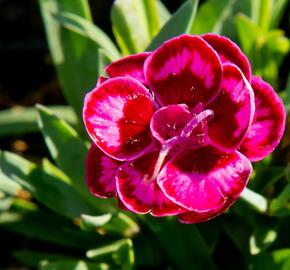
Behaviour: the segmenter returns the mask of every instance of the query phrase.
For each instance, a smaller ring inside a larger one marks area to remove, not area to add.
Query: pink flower
[[[201,36],[182,35],[166,42],[153,52],[128,56],[109,65],[106,69],[109,79],[101,76],[96,87],[86,95],[83,116],[86,128],[93,142],[87,158],[86,179],[91,192],[99,198],[117,197],[121,207],[136,213],[149,213],[154,216],[177,215],[182,223],[195,223],[205,221],[223,212],[236,200],[247,184],[252,169],[250,161],[259,161],[274,150],[279,142],[283,133],[285,121],[285,114],[282,102],[270,85],[258,77],[251,75],[251,70],[248,60],[238,47],[227,38],[213,34],[206,34]]]

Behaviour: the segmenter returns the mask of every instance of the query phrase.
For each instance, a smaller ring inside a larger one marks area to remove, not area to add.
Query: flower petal
[[[182,35],[166,42],[162,45],[148,57],[145,63],[145,77],[148,84],[155,94],[159,102],[162,106],[172,104],[178,104],[185,103],[191,108],[201,102],[206,105],[218,95],[222,76],[222,67],[218,55],[204,40],[197,36],[186,35]]]
[[[225,211],[233,204],[234,200],[230,200],[230,198],[224,205],[222,208],[212,211],[209,211],[204,213],[200,213],[194,212],[192,211],[180,214],[178,216],[180,222],[186,224],[191,224],[204,222],[216,217],[221,214]]]
[[[157,184],[155,179],[151,179],[155,166],[157,160],[159,155],[159,150],[145,155],[131,162],[129,162],[121,166],[117,174],[117,189],[119,198],[128,209],[134,212],[144,214],[150,212],[155,216],[161,216],[174,215],[185,211],[179,206],[170,201],[163,193]]]
[[[255,105],[256,107],[253,122],[239,150],[252,161],[259,161],[272,152],[279,143],[284,131],[286,114],[282,101],[270,85],[262,80],[261,78],[253,76],[251,83],[255,96]]]
[[[222,63],[232,63],[238,66],[241,70],[246,78],[246,79],[250,81],[251,75],[251,69],[250,64],[247,58],[237,45],[229,39],[223,36],[222,36],[215,34],[209,33],[201,36],[208,44],[213,47],[213,48],[218,54]]]
[[[111,78],[121,76],[128,76],[132,77],[136,79],[142,83],[145,84],[144,72],[143,69],[144,63],[147,58],[150,54],[151,53],[146,52],[133,55],[128,56],[114,62],[107,66],[105,70],[107,73]]]
[[[86,161],[86,182],[88,186],[91,193],[98,197],[105,198],[112,197],[116,197],[116,181],[115,177],[118,169],[122,163],[111,158],[106,155],[93,143],[88,153]]]
[[[183,104],[179,104],[177,105],[171,105],[164,107],[157,111],[156,111],[151,120],[151,124],[150,125],[153,136],[159,141],[163,144],[169,139],[179,134],[181,131],[192,118],[191,114],[188,110],[187,106]]]
[[[252,88],[239,69],[234,65],[225,63],[224,68],[223,78],[220,95],[215,99],[213,103],[209,105],[209,109],[212,109],[214,113],[214,117],[208,122],[208,134],[211,144],[224,151],[231,151],[238,148],[242,142],[252,122],[254,111],[254,96]]]
[[[211,211],[221,211],[228,202],[236,199],[242,191],[247,183],[252,169],[249,160],[237,151],[230,153],[224,153],[210,146],[188,150],[176,156],[163,167],[157,179],[157,182],[161,189],[168,198],[174,202],[189,210],[201,213],[205,213]]]
[[[101,84],[107,80],[108,80],[108,78],[104,76],[101,75],[101,77],[100,75],[97,81],[96,87],[100,86]]]
[[[93,141],[107,154],[116,159],[121,160],[129,160],[141,155],[151,147],[152,143],[152,139],[150,133],[150,121],[154,111],[154,104],[148,91],[143,85],[133,78],[125,77],[117,77],[106,81],[86,95],[83,113],[83,117],[86,128]]]

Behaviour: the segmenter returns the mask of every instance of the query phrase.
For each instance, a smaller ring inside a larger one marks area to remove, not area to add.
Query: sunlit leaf
[[[91,40],[61,26],[61,24],[56,20],[55,15],[64,12],[69,12],[78,15],[91,22],[91,18],[88,1],[86,0],[39,0],[41,12],[46,32],[48,44],[54,65],[65,96],[70,105],[72,105],[81,120],[82,103],[85,93],[95,85],[98,74],[98,50],[99,46]]]
[[[198,4],[198,0],[188,0],[176,11],[168,21],[162,28],[155,38],[153,40],[146,50],[150,51],[155,49],[162,44],[162,43],[171,38],[185,33],[189,33],[191,29],[196,13]]]
[[[32,132],[38,132],[37,119],[37,112],[36,108],[32,107],[16,107],[14,108],[0,111],[0,136],[4,136]],[[75,114],[71,108],[67,106],[49,106],[49,109],[55,114],[62,117],[66,121],[75,126],[77,123],[77,119]]]
[[[95,42],[103,51],[110,59],[112,61],[116,60],[121,57],[120,53],[108,36],[99,28],[91,22],[77,15],[67,12],[63,12],[54,16],[59,21],[61,25],[68,29],[73,31]]]
[[[111,11],[111,18],[113,30],[116,40],[121,50],[124,55],[142,52],[146,47],[150,41],[150,37],[149,30],[146,18],[146,11],[143,4],[141,0],[140,1],[130,0],[116,0],[113,4]]]

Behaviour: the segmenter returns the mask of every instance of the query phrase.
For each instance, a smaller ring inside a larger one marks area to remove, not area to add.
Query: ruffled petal
[[[100,86],[101,84],[107,80],[108,80],[108,78],[104,76],[101,75],[101,77],[100,75],[97,81],[96,87]]]
[[[233,204],[234,200],[230,200],[229,198],[222,208],[214,210],[215,211],[210,211],[203,213],[199,213],[191,211],[189,212],[183,213],[178,215],[178,218],[181,223],[187,224],[191,224],[204,222],[216,217],[221,214],[225,211]]]
[[[220,94],[209,107],[209,109],[213,110],[214,114],[213,118],[208,123],[208,134],[211,144],[224,151],[231,151],[237,149],[242,142],[252,122],[255,109],[253,89],[237,67],[231,64],[225,64],[224,68],[222,85]]]
[[[175,136],[180,134],[181,131],[191,119],[193,117],[189,111],[187,106],[183,104],[178,105],[171,105],[163,107],[159,110],[153,115],[150,126],[152,134],[157,140],[163,144],[169,139]]]
[[[125,77],[117,77],[106,81],[86,95],[83,113],[83,117],[86,128],[93,141],[107,154],[112,157],[119,160],[128,160],[133,159],[141,155],[151,147],[152,141],[150,130],[150,121],[154,111],[154,105],[149,92],[143,85],[133,78]]]
[[[237,45],[229,39],[223,36],[222,36],[215,34],[210,33],[200,36],[209,44],[213,47],[213,48],[218,54],[222,63],[232,63],[238,66],[241,70],[248,81],[250,81],[251,75],[251,69],[250,64],[247,58]]]
[[[197,36],[186,35],[182,35],[166,42],[162,45],[148,57],[145,63],[145,77],[148,84],[162,106],[173,104],[186,104],[191,108],[200,102],[206,105],[218,95],[222,76],[222,68],[221,63],[217,54],[204,40]]]
[[[252,87],[255,95],[255,105],[256,107],[253,122],[239,150],[244,154],[252,161],[259,161],[272,152],[279,143],[284,131],[286,114],[282,101],[269,84],[265,82],[259,77],[253,76],[251,82]]]
[[[189,210],[197,212],[201,214],[211,211],[221,211],[228,202],[236,199],[242,191],[247,183],[252,170],[251,164],[248,159],[238,152],[224,153],[210,146],[206,146],[195,149],[189,150],[179,154],[166,164],[161,171],[157,179],[157,182],[161,189],[168,198],[174,202]]]
[[[88,153],[86,161],[86,182],[88,186],[91,193],[98,197],[102,198],[115,197],[116,195],[116,181],[115,177],[118,169],[122,163],[111,158],[106,155],[93,143]]]
[[[111,78],[121,76],[128,76],[132,77],[136,79],[142,83],[145,84],[144,72],[143,69],[144,63],[147,58],[150,54],[151,53],[146,52],[133,55],[128,56],[114,62],[107,66],[105,70],[107,73]]]
[[[134,212],[144,214],[150,212],[155,216],[163,216],[174,215],[186,211],[181,207],[175,204],[165,197],[156,182],[156,179],[152,179],[152,175],[159,155],[159,150],[145,155],[131,162],[129,162],[121,166],[117,174],[117,189],[119,198],[125,206],[125,207]]]

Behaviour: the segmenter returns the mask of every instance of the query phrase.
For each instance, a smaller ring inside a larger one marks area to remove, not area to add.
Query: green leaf
[[[281,209],[285,207],[288,207],[286,208],[290,209],[290,202],[289,204],[290,196],[290,184],[287,184],[286,186],[277,197],[272,200],[270,204],[270,208],[269,208],[271,213],[273,213],[277,212]]]
[[[9,152],[5,152],[0,150],[0,177],[4,177],[1,179],[4,180],[7,184],[7,181],[11,181],[16,183],[16,185],[14,185],[16,194],[12,194],[10,195],[15,195],[19,194],[17,188],[18,187],[20,186],[27,191],[31,193],[35,192],[35,187],[28,181],[27,176],[36,168],[35,164],[25,159],[18,155]],[[13,193],[13,190],[11,190],[11,193]]]
[[[113,4],[111,11],[111,18],[113,30],[116,40],[121,50],[123,55],[138,53],[143,51],[146,47],[150,41],[150,37],[147,19],[146,16],[146,11],[142,1],[130,0],[116,0]]]
[[[93,234],[82,231],[70,221],[52,213],[44,210],[35,210],[25,213],[21,213],[13,211],[4,212],[3,214],[0,214],[0,226],[1,230],[6,230],[33,238],[65,247],[69,247],[78,250],[85,250],[96,246],[96,244],[104,244],[104,239],[97,234]],[[107,236],[106,241],[110,241],[112,239]]]
[[[15,181],[24,187],[31,193],[33,197],[46,206],[61,215],[71,218],[78,218],[83,213],[92,214],[95,212],[95,208],[86,202],[74,188],[70,183],[68,178],[52,164],[45,160],[42,165],[38,166],[12,153],[0,151],[1,171],[7,178],[11,178],[11,182]],[[25,174],[21,173],[22,165],[24,163],[27,169]]]
[[[59,14],[63,12],[70,12],[82,17],[88,21],[92,21],[87,0],[39,0],[41,12],[46,32],[48,43],[52,57],[53,62],[56,68],[57,74],[66,98],[70,105],[72,106],[81,120],[82,106],[82,101],[86,92],[95,86],[96,80],[98,76],[98,49],[99,47],[95,42],[61,26],[59,22],[55,18],[54,14]]]
[[[21,186],[21,185],[16,182],[12,181],[11,180],[3,170],[3,165],[0,165],[0,191],[13,196],[18,196],[22,193],[24,192],[24,191]],[[0,154],[0,156],[0,161],[2,158]]]
[[[262,30],[263,31],[266,33],[268,31],[270,24],[271,16],[272,2],[274,1],[270,0],[259,0],[259,8],[258,24]]]
[[[289,70],[287,81],[285,92],[286,92],[286,104],[290,104],[290,72]]]
[[[18,261],[27,266],[32,267],[37,267],[41,261],[45,261],[47,262],[64,260],[73,259],[71,256],[67,256],[58,254],[42,252],[37,251],[25,250],[19,250],[13,252],[13,257],[15,257],[17,261]]]
[[[113,262],[121,267],[120,270],[129,270],[133,269],[134,265],[134,254],[132,241],[129,239],[124,239],[96,249],[89,250],[86,254],[87,257],[92,260],[102,261],[105,260],[112,260]]]
[[[240,14],[236,16],[236,25],[238,34],[241,44],[242,50],[246,53],[248,57],[250,57],[253,49],[256,44],[257,39],[258,39],[261,34],[261,29],[252,21],[246,16],[241,14]]]
[[[188,0],[177,10],[163,27],[153,40],[146,50],[149,51],[155,50],[158,47],[164,42],[169,39],[184,33],[189,33],[191,29],[195,16],[197,9],[198,4],[198,0]]]
[[[38,131],[37,120],[37,112],[36,108],[26,107],[28,108],[22,107],[15,107],[5,110],[0,111],[0,136],[4,136]],[[76,116],[70,107],[66,106],[50,106],[49,109],[56,115],[60,116],[68,122],[73,125],[77,125],[77,120]]]
[[[102,49],[99,49],[98,54],[99,60],[98,65],[99,75],[107,76],[106,72],[105,71],[105,67],[111,63],[111,61]]]
[[[93,229],[104,226],[106,224],[112,219],[112,214],[109,213],[98,216],[94,216],[86,215],[85,214],[81,215],[81,224],[82,228],[87,229]]]
[[[160,28],[159,16],[158,11],[158,6],[157,1],[153,0],[142,0],[144,7],[148,24],[149,33],[151,38],[154,37],[159,30]]]
[[[245,188],[241,194],[240,197],[242,199],[246,202],[256,210],[262,213],[264,213],[267,211],[268,207],[268,203],[267,199],[258,193],[255,192],[249,189],[250,188]]]
[[[184,270],[193,269],[197,270],[202,269],[217,269],[211,257],[209,248],[204,240],[201,235],[196,226],[193,225],[189,226],[179,223],[176,219],[170,218],[162,219],[157,219],[146,215],[145,220],[147,224],[163,248],[165,250],[177,269]]]
[[[69,126],[66,122],[52,114],[53,113],[43,106],[38,106],[39,116],[39,120],[38,122],[47,146],[52,157],[61,169],[71,180],[72,185],[82,194],[84,199],[93,204],[102,212],[114,209],[108,206],[110,206],[109,200],[104,201],[104,200],[93,197],[89,192],[85,182],[85,162],[89,147],[88,144],[81,139],[73,128]]]
[[[67,12],[61,12],[63,13],[56,14],[55,17],[60,23],[64,27],[85,37],[91,40],[97,44],[110,59],[112,61],[118,60],[121,56],[118,50],[114,44],[106,34],[105,32],[104,32],[90,21],[85,19],[80,16]]]
[[[263,253],[257,256],[253,256],[250,265],[250,269],[257,270],[288,270],[290,265],[290,249],[279,249],[281,250],[276,250],[271,253]]]
[[[81,227],[85,230],[94,230],[99,229],[101,228],[103,233],[109,232],[117,235],[121,235],[124,237],[131,237],[139,232],[139,226],[130,218],[126,215],[120,212],[112,214],[108,213],[100,216],[96,216],[82,215],[81,218],[81,224],[80,222]]]
[[[41,270],[108,270],[110,269],[108,265],[103,263],[99,264],[95,264],[86,262],[81,260],[64,260],[66,261],[61,261],[44,264],[40,269]]]
[[[156,0],[158,12],[159,18],[160,28],[170,19],[171,15],[167,8],[166,7],[162,2],[163,1],[157,0]]]
[[[209,32],[220,34],[222,33],[222,29],[226,20],[232,15],[232,11],[233,7],[237,0],[210,0],[203,3],[200,7],[191,28],[190,33],[193,34],[203,34]]]
[[[249,257],[250,253],[249,252],[249,241],[251,234],[252,229],[251,228],[245,221],[244,219],[236,216],[230,215],[223,215],[222,220],[221,218],[221,223],[223,230],[229,238],[245,258]]]
[[[256,227],[256,229],[253,234],[250,238],[250,252],[252,255],[256,255],[260,253],[265,249],[267,248],[276,240],[277,236],[277,231],[271,228],[269,228],[258,226],[260,227]]]
[[[273,29],[277,28],[280,22],[283,15],[284,11],[287,6],[287,5],[289,2],[289,0],[274,0],[276,1],[271,1],[273,2],[272,5],[273,5],[272,10],[272,14],[270,23],[270,27]]]

